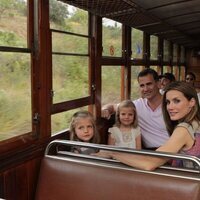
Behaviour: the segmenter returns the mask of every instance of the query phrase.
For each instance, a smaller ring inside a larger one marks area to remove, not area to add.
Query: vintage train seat
[[[68,152],[58,152],[57,155],[49,155],[48,152],[56,152],[47,150],[41,166],[35,199],[38,200],[104,200],[134,200],[132,199],[141,200],[187,200],[200,200],[200,171],[196,170],[195,171],[185,170],[176,170],[165,168],[161,168],[154,171],[147,171],[135,169],[122,164],[116,161],[112,161],[107,159],[96,158],[89,157],[85,155],[79,155]],[[53,141],[51,148],[59,149],[60,142],[64,145],[65,141]]]

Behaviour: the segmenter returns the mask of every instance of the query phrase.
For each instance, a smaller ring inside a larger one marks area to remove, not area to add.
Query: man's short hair
[[[157,72],[153,69],[149,68],[145,68],[145,69],[139,72],[137,79],[139,80],[139,77],[143,77],[149,75],[149,74],[152,75],[155,81],[159,81],[159,77]]]
[[[175,76],[171,73],[165,73],[164,75],[163,73],[163,78],[165,78],[171,81],[171,82],[175,81]]]

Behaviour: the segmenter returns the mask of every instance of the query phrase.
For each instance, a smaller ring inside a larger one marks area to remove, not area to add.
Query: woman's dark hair
[[[198,123],[200,120],[200,110],[199,103],[196,90],[190,85],[184,82],[181,82],[177,81],[171,83],[167,86],[163,96],[162,109],[164,119],[168,133],[169,133],[170,136],[177,125],[177,124],[181,122],[185,122],[191,124],[193,120],[196,120]],[[196,102],[194,106],[188,114],[183,118],[177,121],[172,121],[167,110],[167,106],[166,97],[167,92],[171,91],[172,90],[176,90],[182,93],[188,100],[189,101],[193,98]]]

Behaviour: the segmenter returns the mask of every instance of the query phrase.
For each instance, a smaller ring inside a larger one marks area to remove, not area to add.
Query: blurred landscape
[[[31,70],[30,53],[0,52],[0,110],[0,140],[31,131]],[[54,93],[53,102],[55,103],[78,98],[83,97],[88,95],[88,58],[80,56],[61,56],[53,55],[53,87]],[[0,46],[11,47],[28,48],[27,41],[27,5],[25,0],[0,0]],[[50,27],[54,29],[88,35],[87,12],[77,9],[75,9],[55,0],[50,0]],[[61,52],[87,54],[88,48],[88,40],[70,36],[53,33],[52,52]],[[119,23],[104,21],[103,32],[103,56],[110,56],[110,45],[114,46],[115,51],[113,56],[121,57],[121,27]],[[120,82],[119,78],[120,66],[118,67],[112,67],[108,70],[104,70],[102,75],[104,87],[103,96],[103,103],[111,102],[119,99],[119,86]],[[60,130],[66,126],[72,114],[70,113],[63,116],[55,117],[52,123],[53,130]],[[135,41],[138,41],[133,48],[133,54],[137,57],[138,50],[138,45],[142,46],[141,41],[142,36],[140,32],[135,31]],[[137,84],[136,77],[137,76],[133,75],[134,83]],[[134,75],[140,70],[136,68]],[[136,90],[133,97],[138,95]],[[110,74],[112,74],[112,81],[110,75]]]

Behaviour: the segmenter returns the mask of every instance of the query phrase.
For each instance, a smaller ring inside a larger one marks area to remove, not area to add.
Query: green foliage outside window
[[[65,20],[69,14],[67,7],[67,5],[60,2],[56,0],[50,0],[50,4],[49,2],[50,8],[50,21],[58,24],[65,24]]]

